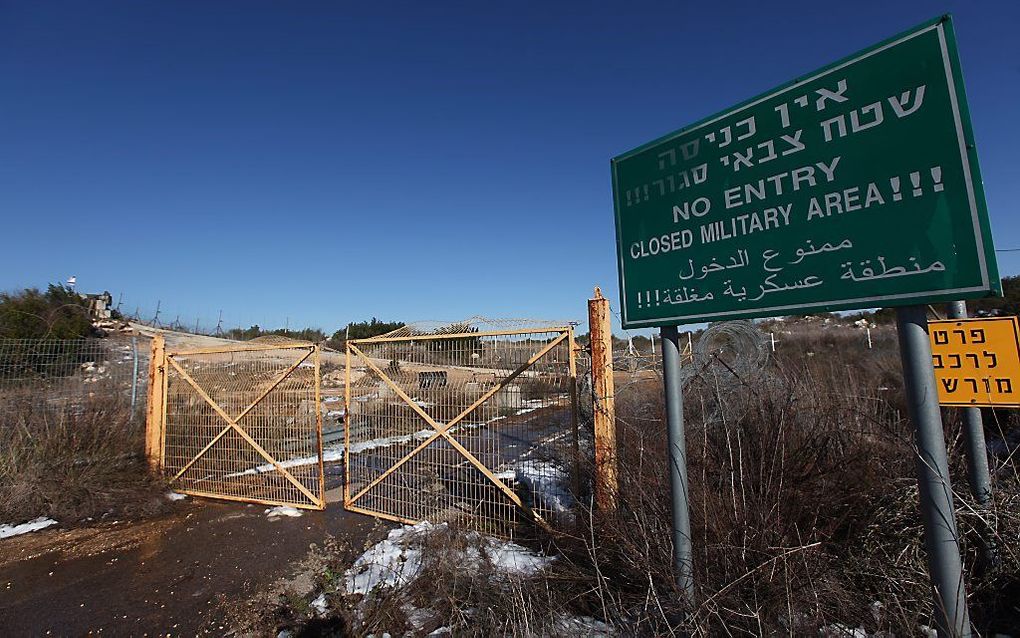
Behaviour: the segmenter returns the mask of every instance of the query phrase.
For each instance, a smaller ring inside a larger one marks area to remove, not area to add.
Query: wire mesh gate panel
[[[163,468],[174,490],[193,495],[323,510],[325,503],[324,493],[318,345],[252,344],[166,353],[163,432]]]
[[[347,453],[345,503],[348,509],[406,523],[422,521],[455,521],[485,532],[513,536],[523,513],[541,524],[571,509],[577,450],[576,376],[572,327],[544,327],[497,331],[472,330],[465,324],[420,335],[407,328],[378,338],[349,341],[347,350],[346,435]]]

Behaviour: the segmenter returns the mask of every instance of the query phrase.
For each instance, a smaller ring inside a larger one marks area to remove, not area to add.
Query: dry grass
[[[556,587],[577,585],[576,573],[571,566],[554,566],[547,571],[530,575],[505,571],[494,562],[491,545],[479,533],[444,525],[415,533],[408,544],[421,558],[409,583],[399,587],[379,586],[367,595],[347,593],[345,574],[361,551],[331,538],[323,548],[314,548],[291,577],[250,601],[229,609],[228,622],[238,632],[271,636],[285,629],[295,636],[343,636],[390,635],[423,636],[446,628],[456,636],[555,636],[564,635],[564,614],[569,611]],[[384,538],[388,529],[379,528],[365,548]],[[317,611],[312,602],[320,596],[329,610],[324,614]]]
[[[934,624],[921,535],[911,428],[905,417],[897,351],[861,348],[856,336],[831,333],[787,336],[778,356],[765,371],[748,378],[702,377],[687,385],[685,398],[692,523],[697,594],[693,608],[679,606],[680,594],[673,582],[661,390],[655,381],[623,386],[618,395],[621,483],[621,508],[615,516],[592,515],[591,541],[580,548],[560,547],[585,566],[594,588],[587,606],[603,606],[625,634],[813,634],[834,623],[875,632],[916,635],[920,626]],[[1020,610],[1010,607],[1020,572],[1018,532],[1020,486],[1014,466],[1000,468],[993,511],[980,513],[968,495],[958,445],[952,448],[954,475],[973,621],[983,630],[1012,628],[1020,617]],[[1002,563],[996,568],[982,560],[982,536],[994,536]],[[946,420],[951,442],[958,439],[958,421],[953,414]]]
[[[570,634],[559,620],[587,615],[608,622],[618,635],[653,636],[728,635],[840,635],[841,628],[862,628],[870,636],[914,636],[933,623],[932,599],[922,541],[911,427],[905,418],[898,355],[892,347],[868,350],[857,332],[814,329],[784,335],[780,349],[766,369],[745,378],[702,376],[686,385],[685,401],[696,593],[693,605],[686,605],[674,579],[661,386],[654,376],[621,374],[617,380],[620,495],[618,512],[606,515],[584,506],[577,526],[534,541],[534,547],[559,556],[549,571],[526,578],[496,577],[487,569],[466,569],[458,559],[471,536],[444,529],[427,538],[423,576],[407,587],[379,591],[368,600],[338,594],[335,576],[351,565],[352,554],[336,557],[314,593],[327,592],[332,607],[327,619],[292,610],[306,608],[311,597],[279,603],[289,614],[286,626],[315,631],[327,624],[336,635],[396,634],[423,635],[436,626],[450,627],[455,635],[541,636]],[[984,511],[967,494],[957,414],[945,414],[972,620],[983,635],[1017,632],[1020,617],[1020,480],[1012,458],[995,462],[995,505]],[[428,623],[410,623],[409,610],[429,609]],[[988,542],[995,544],[997,561],[988,562]],[[1002,414],[1001,430],[1017,427]]]
[[[0,412],[0,522],[21,521],[39,516],[50,516],[65,524],[92,517],[147,515],[162,510],[165,500],[161,496],[162,485],[148,474],[142,455],[142,425],[132,420],[128,406],[123,401],[105,396],[83,398],[73,402],[47,403],[45,392],[39,391],[28,398],[23,394],[15,404],[5,400]]]

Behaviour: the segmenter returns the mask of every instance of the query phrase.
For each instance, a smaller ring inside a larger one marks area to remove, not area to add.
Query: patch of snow
[[[390,531],[386,538],[367,550],[344,574],[344,584],[346,591],[351,594],[367,594],[380,586],[395,587],[408,584],[416,578],[421,568],[421,549],[412,546],[413,537],[433,529],[432,523],[423,522],[413,526],[403,526]]]
[[[46,517],[40,517],[21,524],[0,524],[0,539],[11,537],[40,530],[48,527],[57,524],[57,521]]]
[[[351,444],[349,453],[354,454],[382,447],[389,447],[395,445],[407,444],[416,441],[422,441],[429,438],[436,431],[431,428],[427,428],[408,435],[397,435],[364,441]]]
[[[485,551],[492,564],[497,570],[524,575],[534,574],[546,568],[555,559],[551,557],[537,554],[526,548],[510,541],[503,541],[492,538],[485,538]]]
[[[553,621],[553,629],[554,635],[568,637],[606,637],[615,635],[614,630],[604,622],[588,616],[570,616],[561,614]]]
[[[166,493],[165,497],[171,501],[178,501],[186,499],[187,495],[171,491]]]
[[[355,454],[375,449],[420,442],[430,438],[436,431],[432,428],[426,428],[407,435],[396,435],[352,443],[350,447],[350,453]],[[505,416],[498,416],[483,422],[463,422],[449,429],[449,434],[477,429],[506,418]],[[267,463],[243,471],[227,474],[226,479],[277,471],[274,465]],[[318,463],[316,455],[310,455],[281,461],[279,465],[286,469]],[[343,444],[325,448],[323,454],[323,462],[336,462],[344,459]],[[326,417],[346,417],[344,410],[328,411]],[[526,407],[514,413],[519,415],[537,410],[537,407]],[[558,509],[563,494],[570,495],[563,487],[556,501]],[[541,404],[541,400],[529,400],[524,404],[537,403]],[[323,401],[328,402],[329,396]]]
[[[324,403],[331,403],[340,402],[341,398],[337,396],[327,396],[322,399]]]
[[[527,487],[543,507],[558,513],[567,513],[572,511],[575,502],[569,491],[570,477],[566,470],[552,462],[537,460],[526,460],[514,465],[515,478],[517,482]]]
[[[434,612],[419,608],[409,602],[405,602],[401,605],[401,609],[404,613],[407,620],[413,628],[420,631],[425,625],[429,621],[435,616]]]
[[[344,587],[348,593],[366,595],[379,587],[398,588],[408,585],[420,575],[422,564],[423,537],[436,529],[445,528],[446,524],[434,525],[428,522],[422,522],[412,526],[404,526],[391,530],[386,538],[367,550],[344,574]],[[513,542],[480,535],[476,532],[471,532],[468,537],[479,542],[468,547],[456,562],[465,569],[478,569],[485,563],[500,572],[525,576],[532,575],[546,568],[554,559],[534,552]]]
[[[835,623],[824,626],[819,629],[819,635],[825,638],[869,638],[866,630],[862,627],[855,628],[839,623]]]
[[[302,512],[294,507],[286,506],[276,506],[278,507],[268,508],[264,511],[270,520],[283,516],[292,517],[298,517],[302,516]]]
[[[328,610],[328,606],[326,602],[325,593],[321,594],[310,603],[310,607],[320,616],[324,616]]]
[[[427,635],[429,637],[433,637],[452,636],[452,628],[447,626],[443,626],[436,629]]]

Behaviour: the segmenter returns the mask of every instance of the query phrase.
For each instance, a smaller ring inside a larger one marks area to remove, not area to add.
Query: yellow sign
[[[940,404],[954,406],[1020,407],[1020,326],[1016,317],[928,321],[932,353]]]

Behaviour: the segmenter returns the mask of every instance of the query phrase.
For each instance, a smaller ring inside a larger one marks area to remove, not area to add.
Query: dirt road
[[[266,588],[289,573],[291,563],[305,556],[311,543],[321,544],[328,534],[358,541],[371,530],[373,519],[344,511],[340,503],[331,503],[325,512],[305,512],[299,517],[268,518],[265,506],[188,499],[177,504],[170,514],[137,523],[108,522],[93,527],[65,530],[46,530],[0,541],[0,634],[7,636],[76,636],[94,634],[117,636],[223,634],[221,599],[236,600]]]

